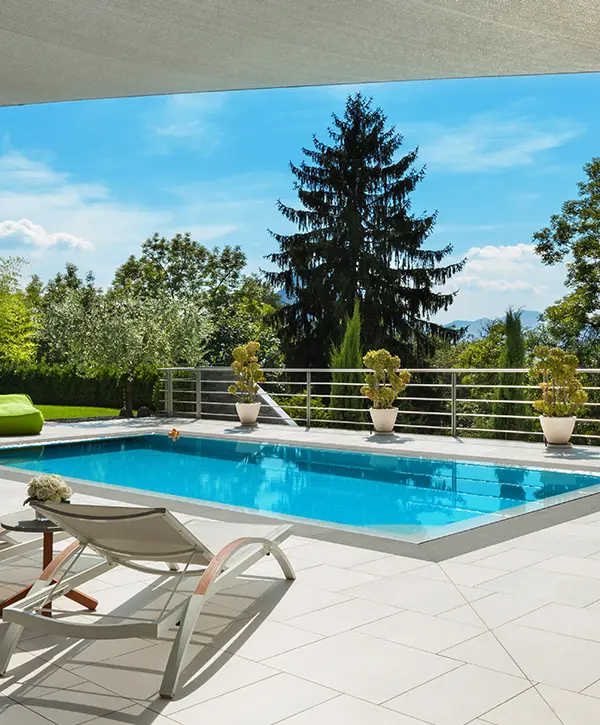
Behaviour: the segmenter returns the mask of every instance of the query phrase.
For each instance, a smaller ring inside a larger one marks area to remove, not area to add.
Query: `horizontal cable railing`
[[[397,429],[424,433],[455,436],[539,440],[542,435],[538,417],[531,404],[539,395],[538,386],[528,378],[528,369],[482,368],[408,368],[412,379],[395,404],[398,409]],[[259,421],[276,424],[368,430],[372,427],[368,410],[370,403],[360,393],[367,369],[293,368],[264,368],[266,380],[261,385],[259,399],[262,404]],[[175,367],[162,370],[162,380],[157,392],[158,411],[164,415],[208,419],[236,420],[235,398],[226,390],[234,381],[230,367]],[[600,444],[600,418],[596,409],[600,404],[600,369],[584,368],[579,371],[589,398],[578,418],[574,436],[580,442]]]

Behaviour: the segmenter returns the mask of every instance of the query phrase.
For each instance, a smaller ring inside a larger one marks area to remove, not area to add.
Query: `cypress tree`
[[[346,318],[344,335],[339,346],[332,346],[330,353],[330,368],[362,368],[363,349],[361,343],[361,326],[360,305],[359,301],[355,300],[352,316]],[[360,385],[349,385],[349,383],[358,383],[362,382],[359,376],[355,373],[332,373],[331,403],[330,408],[343,408],[364,409],[364,402],[360,398],[346,397],[347,396],[360,396]],[[333,411],[333,418],[340,420],[360,420],[360,414],[337,411]]]
[[[437,214],[418,216],[411,213],[410,195],[424,176],[424,169],[416,169],[417,149],[398,156],[404,138],[392,127],[386,128],[386,118],[380,108],[372,109],[372,99],[359,93],[348,97],[343,118],[333,114],[328,144],[313,137],[314,148],[303,148],[304,160],[298,165],[290,164],[300,205],[296,209],[278,200],[278,209],[298,230],[288,235],[270,232],[279,244],[279,251],[266,257],[280,270],[267,273],[269,281],[284,292],[289,302],[279,312],[287,361],[296,365],[324,365],[330,345],[340,341],[340,321],[351,314],[355,299],[360,301],[365,348],[385,347],[409,364],[432,350],[432,336],[454,340],[459,332],[431,323],[431,316],[449,307],[454,295],[440,292],[439,287],[463,267],[464,262],[442,264],[453,248],[424,249],[423,245],[433,231]]]
[[[522,368],[525,364],[526,351],[521,319],[521,311],[509,307],[506,312],[504,325],[505,331],[503,349],[499,359],[499,368]],[[523,430],[527,421],[502,417],[508,415],[525,415],[524,406],[503,402],[495,405],[495,415],[494,428],[514,430]],[[497,394],[497,399],[503,401],[520,400],[524,394],[521,389],[499,387]],[[500,373],[499,380],[501,385],[514,385],[519,384],[520,376],[514,373]],[[504,435],[509,438],[509,433]]]

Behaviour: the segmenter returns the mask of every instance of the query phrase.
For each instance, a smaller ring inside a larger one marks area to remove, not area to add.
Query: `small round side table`
[[[42,534],[43,542],[42,571],[53,561],[53,534],[61,531],[60,527],[50,520],[33,518],[11,523],[0,522],[3,529],[22,533]],[[63,595],[92,611],[99,605],[97,600],[77,590],[73,590]],[[0,602],[0,615],[3,609],[25,598],[33,585],[29,585],[6,599]],[[51,616],[51,603],[44,608],[44,615]]]

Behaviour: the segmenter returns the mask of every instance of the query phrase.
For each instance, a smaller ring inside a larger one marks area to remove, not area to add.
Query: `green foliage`
[[[231,366],[236,380],[234,384],[228,387],[228,392],[233,395],[239,395],[242,403],[251,403],[255,402],[257,393],[259,389],[258,383],[263,382],[265,378],[261,368],[257,354],[260,349],[260,344],[255,341],[251,341],[243,345],[238,346],[232,351],[233,358],[233,362]]]
[[[212,312],[211,318],[213,329],[208,340],[205,358],[210,365],[229,365],[231,358],[231,350],[249,339],[259,341],[263,364],[268,367],[283,367],[283,360],[279,337],[269,319],[280,301],[272,289],[256,276],[252,275],[244,278],[238,289],[233,292],[228,302]]]
[[[504,350],[504,321],[500,320],[496,320],[489,325],[483,336],[467,343],[461,350],[458,356],[458,363],[457,367],[466,368],[492,368],[498,366],[498,362]]]
[[[114,290],[138,296],[154,298],[166,296],[176,300],[201,300],[205,306],[210,302],[205,297],[211,297],[210,301],[217,304],[224,293],[236,287],[246,261],[245,256],[239,247],[226,247],[222,250],[215,248],[211,250],[192,239],[190,233],[177,234],[170,240],[156,233],[142,244],[142,253],[138,259],[133,254],[115,273],[113,284]]]
[[[362,368],[363,349],[361,343],[361,327],[360,304],[356,299],[351,317],[346,316],[344,334],[341,344],[337,347],[332,347],[330,354],[330,368],[353,369]],[[350,373],[337,373],[332,373],[331,408],[347,408],[362,409],[363,405],[361,400],[357,397],[346,397],[349,396],[357,396],[358,386],[349,384],[357,382],[356,374]],[[341,420],[356,420],[356,415],[346,412],[336,411],[335,417]]]
[[[334,114],[328,144],[313,137],[314,149],[302,149],[305,159],[298,165],[290,164],[300,203],[296,209],[278,201],[279,212],[298,229],[290,235],[271,233],[279,245],[279,251],[267,257],[279,269],[266,275],[275,289],[283,289],[291,301],[278,312],[288,364],[324,366],[330,344],[339,341],[339,321],[351,314],[356,298],[361,302],[364,344],[370,347],[386,346],[408,358],[412,355],[420,356],[431,347],[433,337],[457,340],[457,332],[432,323],[431,316],[449,307],[454,296],[440,291],[440,287],[462,268],[463,262],[441,265],[453,248],[432,249],[424,246],[434,227],[436,215],[416,216],[410,211],[410,195],[424,177],[424,170],[415,168],[417,150],[398,156],[403,140],[393,127],[386,128],[387,120],[381,109],[373,109],[371,100],[358,93],[348,97],[343,118]]]
[[[0,365],[0,389],[4,393],[28,393],[36,404],[106,407],[111,408],[121,408],[123,400],[124,377],[119,369],[97,367],[92,374],[84,374],[80,368],[72,364],[49,364],[42,361],[37,363],[9,364]],[[133,407],[137,408],[143,405],[153,407],[153,391],[159,377],[156,371],[145,368],[137,371],[133,388]]]
[[[533,238],[536,245],[536,250],[545,264],[552,265],[564,262],[567,270],[566,285],[574,291],[556,305],[560,309],[549,312],[547,321],[551,330],[561,338],[566,335],[570,350],[577,350],[586,338],[593,337],[597,353],[597,339],[600,332],[600,309],[598,303],[600,296],[600,156],[583,166],[587,178],[578,184],[578,199],[563,202],[560,214],[551,215],[549,226],[535,233]],[[566,320],[561,319],[566,312]]]
[[[162,298],[138,298],[131,295],[99,294],[89,300],[81,290],[73,290],[61,300],[54,303],[45,311],[43,334],[49,349],[55,357],[61,355],[92,374],[100,366],[111,366],[126,380],[125,406],[130,414],[133,408],[133,386],[137,371],[146,367],[154,368],[181,364],[196,365],[201,362],[206,338],[210,331],[210,323],[193,304]]]
[[[31,310],[24,295],[20,292],[10,293],[0,293],[0,362],[17,363],[25,362],[34,359],[37,347],[36,338],[36,329]]]
[[[17,257],[0,258],[0,363],[22,363],[34,359],[37,347],[36,336],[36,327],[32,309],[25,294],[19,288],[22,271],[25,261]]]
[[[587,395],[576,373],[579,361],[575,355],[567,353],[559,348],[550,348],[546,346],[538,346],[534,351],[534,361],[531,367],[531,375],[534,380],[541,380],[539,387],[542,394],[542,398],[533,402],[534,409],[543,415],[554,417],[564,417],[576,415],[587,399]]]
[[[546,309],[541,318],[541,323],[535,334],[539,344],[560,347],[577,355],[583,366],[595,367],[600,356],[600,327],[590,323],[589,307],[585,291],[580,289],[567,295]]]
[[[500,368],[524,368],[526,354],[525,341],[521,321],[521,312],[509,307],[506,313],[504,324],[504,345],[498,361]],[[525,415],[525,407],[521,405],[508,403],[499,403],[494,406],[494,412],[496,419],[493,424],[494,429],[507,430],[523,430],[528,421],[520,419],[514,419],[506,416],[515,415]],[[524,389],[499,387],[497,391],[497,399],[506,401],[519,400],[525,395]],[[500,373],[499,380],[501,386],[508,386],[520,384],[521,376],[514,373]]]
[[[204,358],[210,365],[228,365],[232,348],[251,338],[260,342],[266,364],[273,368],[282,365],[280,341],[269,319],[280,300],[271,287],[255,275],[243,276],[242,272],[247,259],[239,247],[215,248],[211,250],[195,241],[187,234],[177,234],[170,240],[157,234],[143,243],[140,257],[131,256],[115,273],[113,290],[121,295],[145,299],[168,299],[194,303],[207,314],[211,327],[211,333],[207,339]]]
[[[369,351],[362,360],[366,368],[370,368],[374,371],[366,375],[366,385],[361,388],[361,394],[371,400],[374,408],[381,409],[391,408],[398,395],[405,390],[412,376],[405,370],[399,370],[400,360],[399,356],[393,356],[385,349]]]
[[[307,392],[305,391],[292,395],[279,395],[273,396],[275,401],[294,419],[304,421],[306,417]],[[321,396],[311,396],[311,425],[315,427],[320,427],[325,424],[321,422],[332,420],[332,413],[326,405]]]

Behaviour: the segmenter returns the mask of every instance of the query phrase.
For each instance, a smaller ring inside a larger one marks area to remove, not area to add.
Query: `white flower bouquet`
[[[23,502],[26,504],[33,501],[58,503],[68,501],[72,495],[72,489],[65,483],[61,477],[55,474],[41,474],[32,478],[29,482],[27,492],[27,499]]]

